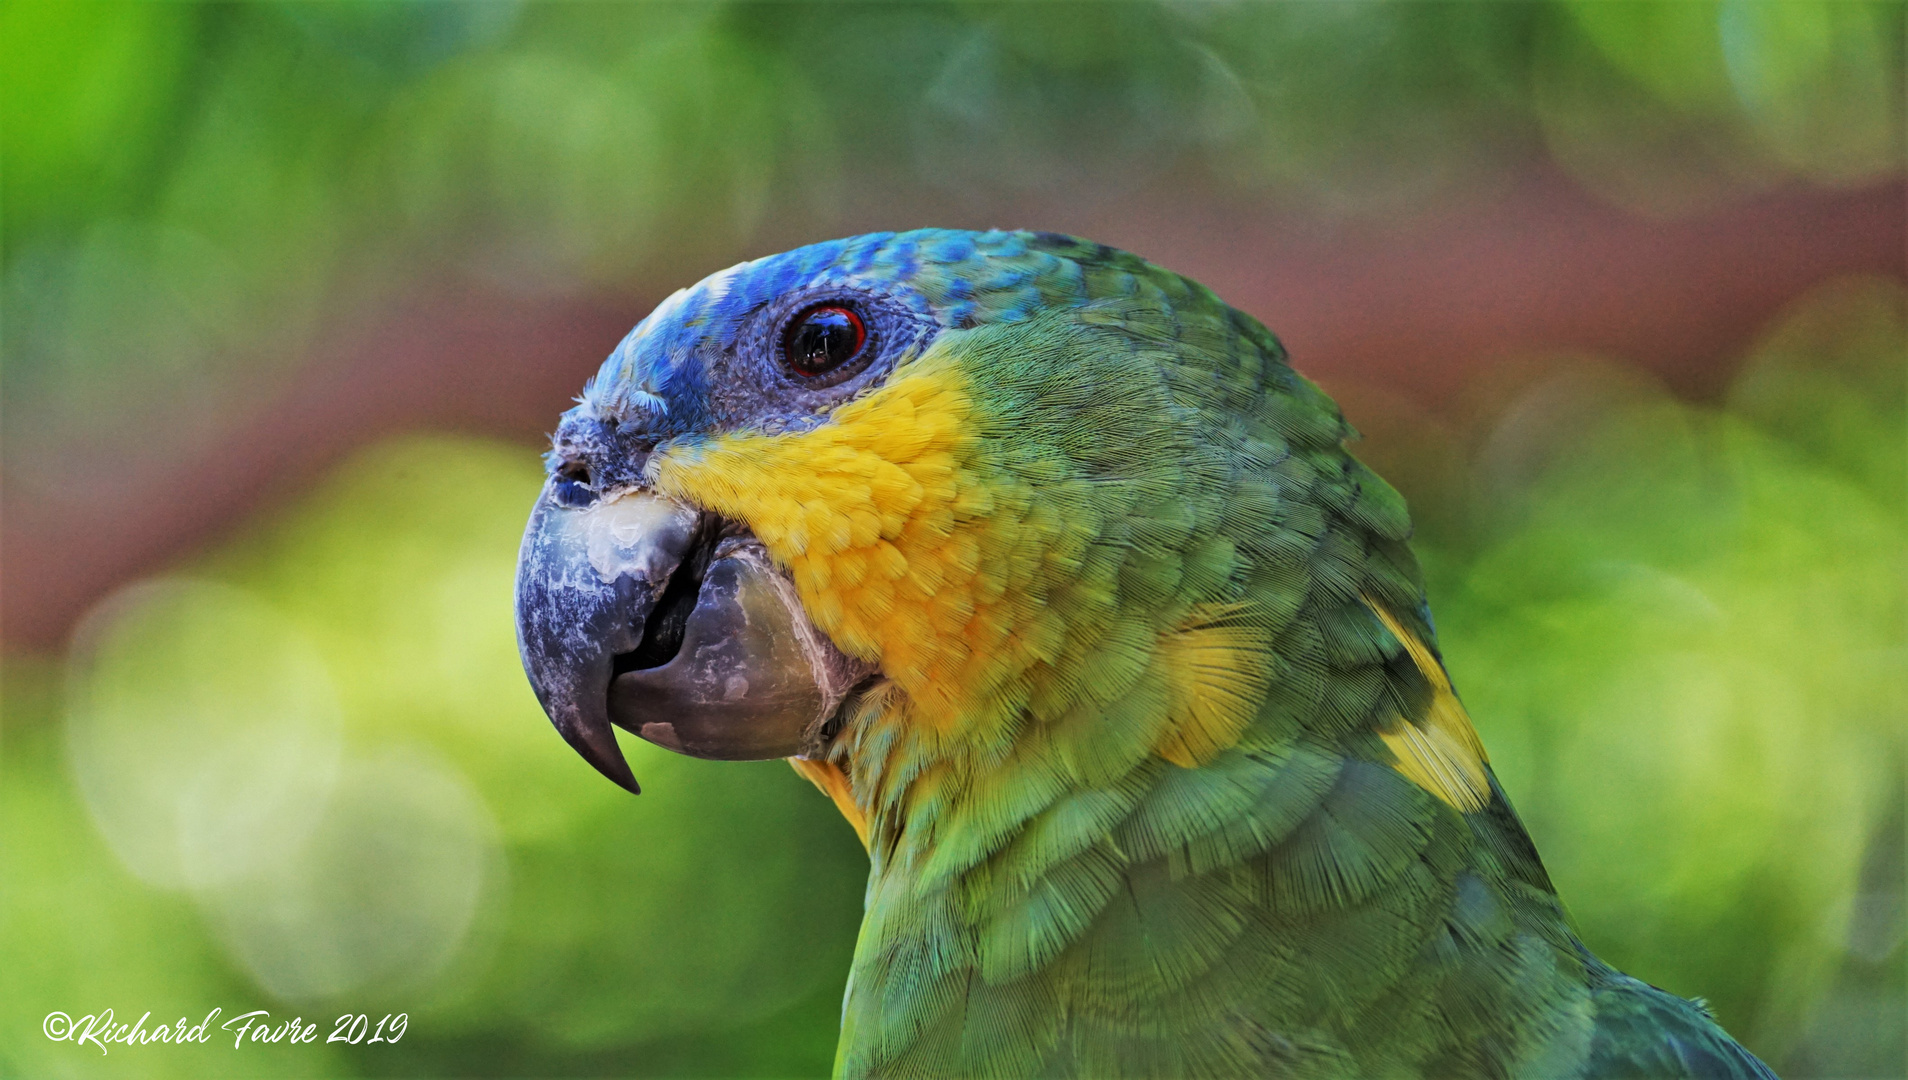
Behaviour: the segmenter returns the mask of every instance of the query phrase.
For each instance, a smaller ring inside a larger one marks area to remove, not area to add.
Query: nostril
[[[582,463],[573,461],[562,464],[554,473],[553,495],[559,505],[574,508],[586,507],[596,501],[598,494],[588,467]]]

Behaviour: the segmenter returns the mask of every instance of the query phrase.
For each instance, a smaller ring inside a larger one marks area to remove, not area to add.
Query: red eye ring
[[[784,361],[790,371],[803,378],[818,378],[840,369],[861,355],[868,338],[865,320],[852,308],[839,302],[828,302],[805,309],[791,321],[783,339]]]

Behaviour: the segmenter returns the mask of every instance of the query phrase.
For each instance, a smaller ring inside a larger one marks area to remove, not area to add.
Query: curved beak
[[[603,774],[634,793],[640,790],[615,740],[612,723],[671,750],[699,757],[737,760],[792,756],[820,746],[825,725],[872,666],[844,656],[807,620],[793,587],[750,535],[716,517],[639,490],[576,509],[556,504],[547,485],[528,523],[520,555],[516,586],[518,641],[526,672],[542,706],[566,741]]]

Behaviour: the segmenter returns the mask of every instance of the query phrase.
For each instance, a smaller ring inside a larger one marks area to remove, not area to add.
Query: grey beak
[[[517,574],[518,640],[526,672],[550,719],[569,744],[606,776],[632,792],[640,790],[615,740],[612,723],[668,749],[698,757],[741,760],[791,756],[818,749],[831,733],[827,723],[874,666],[842,655],[808,620],[791,583],[774,566],[758,541],[719,519],[641,491],[575,509],[556,504],[546,486],[527,526]]]
[[[634,495],[577,509],[558,506],[547,483],[533,510],[520,551],[516,585],[517,640],[525,669],[536,695],[561,736],[597,770],[634,794],[641,792],[610,727],[607,696],[617,656],[636,652],[647,624],[671,578],[682,566],[695,545],[699,515],[685,507],[657,498]]]

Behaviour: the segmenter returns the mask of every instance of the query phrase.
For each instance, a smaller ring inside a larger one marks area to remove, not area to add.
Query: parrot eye
[[[794,373],[805,378],[817,378],[834,372],[858,358],[864,351],[868,336],[865,322],[856,311],[838,303],[828,303],[806,309],[793,319],[784,335],[783,349],[786,366]]]
[[[570,508],[583,508],[597,500],[597,493],[593,488],[587,467],[580,462],[566,462],[557,471],[554,478],[553,497],[558,504]]]

